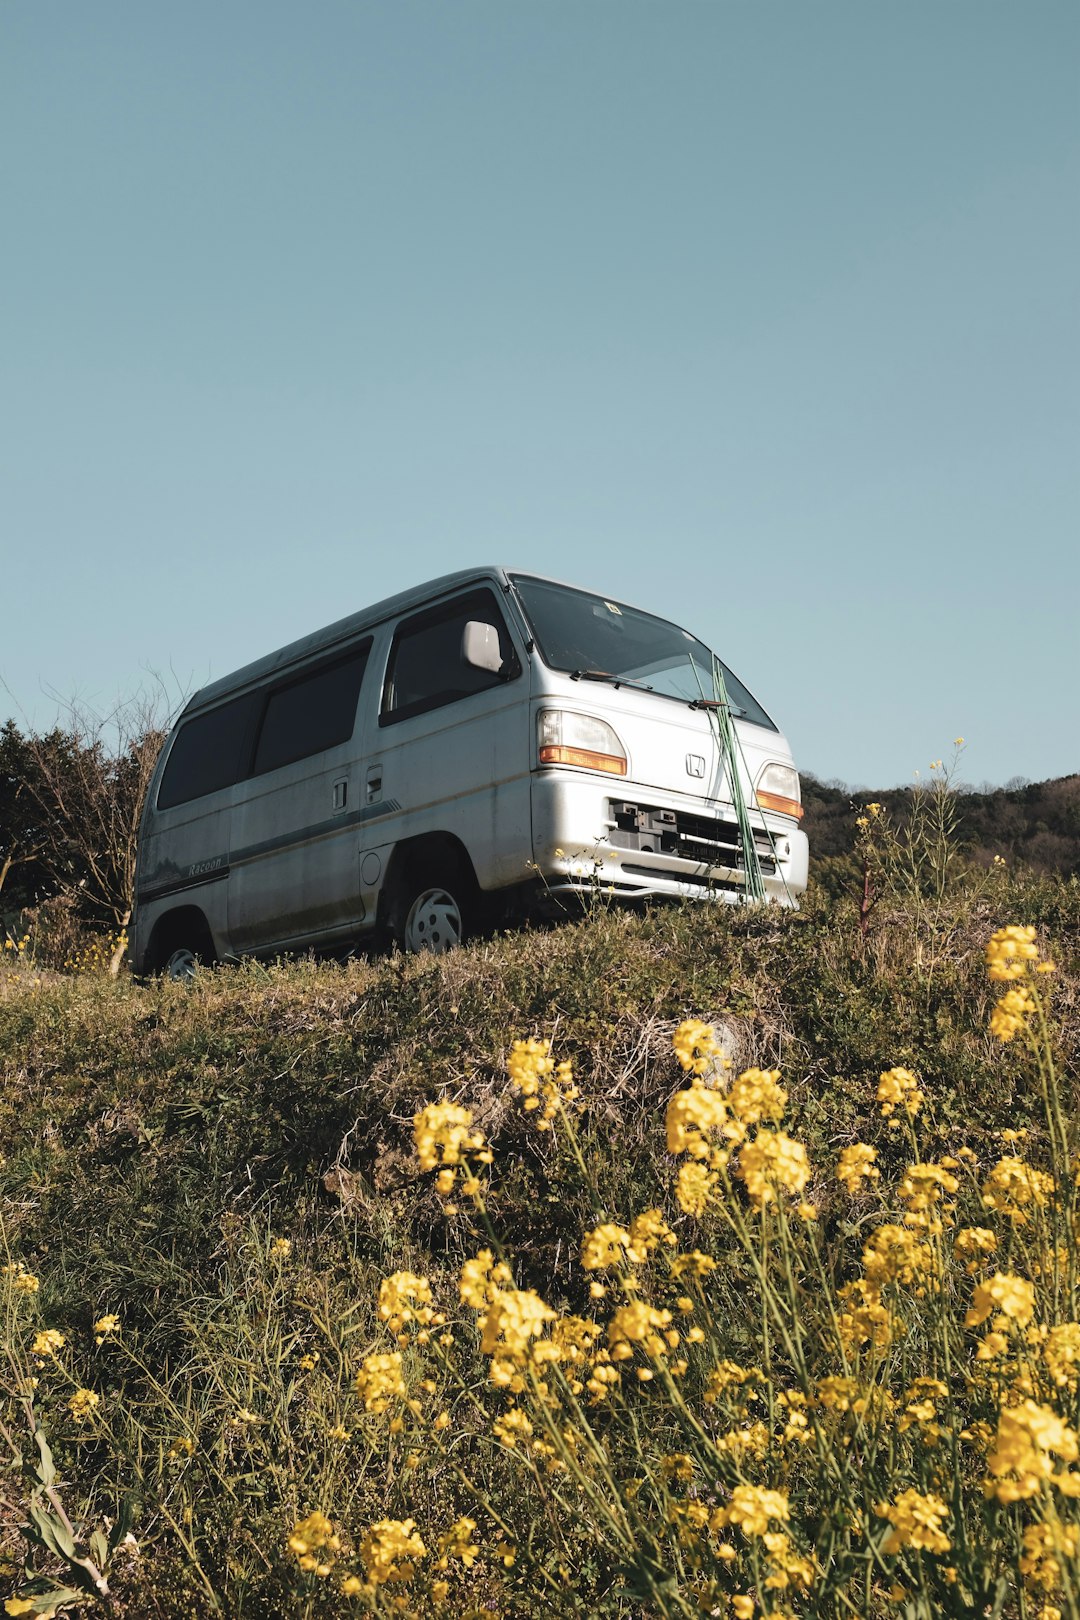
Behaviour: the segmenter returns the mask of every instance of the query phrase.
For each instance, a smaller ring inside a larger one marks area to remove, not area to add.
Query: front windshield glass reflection
[[[688,701],[714,698],[713,653],[695,637],[671,623],[611,599],[606,599],[528,576],[516,575],[512,577],[543,660],[553,669],[585,675],[615,677],[644,686],[662,696]],[[725,665],[720,665],[734,715],[774,731],[776,727],[757,701]]]

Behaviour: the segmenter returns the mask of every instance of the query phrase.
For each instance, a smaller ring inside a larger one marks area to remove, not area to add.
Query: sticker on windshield
[[[621,616],[621,609],[617,604],[605,600],[604,605],[611,613]]]

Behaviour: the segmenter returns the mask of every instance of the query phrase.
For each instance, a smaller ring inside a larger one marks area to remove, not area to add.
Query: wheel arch
[[[473,863],[466,846],[456,835],[446,832],[432,832],[403,840],[396,844],[390,856],[378,900],[378,923],[380,934],[392,934],[397,911],[413,883],[428,875],[446,876],[448,872],[460,872],[478,897],[480,892]]]
[[[171,909],[156,920],[152,930],[146,958],[146,972],[151,973],[159,972],[173,950],[184,946],[191,948],[206,962],[215,961],[217,955],[211,930],[205,914],[199,906],[187,905]]]

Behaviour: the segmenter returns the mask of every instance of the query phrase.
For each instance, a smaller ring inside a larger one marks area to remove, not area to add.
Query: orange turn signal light
[[[541,764],[555,764],[572,765],[622,776],[626,774],[626,759],[620,756],[563,746],[546,745],[539,748],[539,760]]]
[[[763,791],[757,791],[756,797],[759,807],[791,816],[800,820],[804,814],[804,809],[800,801]]]

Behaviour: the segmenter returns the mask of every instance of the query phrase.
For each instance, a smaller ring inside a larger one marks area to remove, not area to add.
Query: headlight
[[[757,804],[763,809],[772,810],[801,819],[804,813],[801,803],[801,793],[798,773],[792,766],[776,763],[770,763],[764,767],[758,779],[756,790]]]
[[[625,750],[612,727],[599,718],[570,711],[544,709],[538,715],[538,757],[540,765],[571,765],[622,776],[626,775],[627,765]]]

